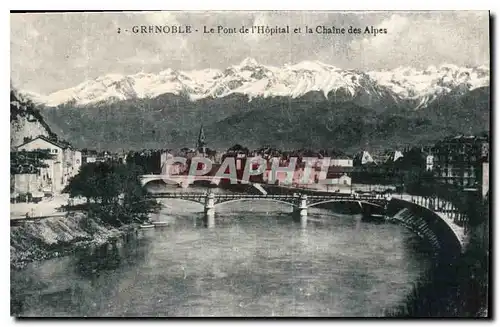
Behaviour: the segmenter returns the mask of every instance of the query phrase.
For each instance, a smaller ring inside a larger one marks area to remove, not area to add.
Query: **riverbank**
[[[70,199],[68,194],[57,194],[49,198],[45,198],[41,201],[37,203],[30,202],[26,203],[25,202],[11,203],[10,206],[10,214],[11,218],[23,218],[27,215],[31,217],[46,216],[51,216],[61,214],[61,208],[66,205],[67,205]],[[84,203],[84,199],[78,198],[70,200],[74,204],[79,204]]]
[[[117,238],[138,228],[137,224],[126,225],[119,228],[108,226],[97,220],[88,218],[85,213],[71,213],[64,217],[57,217],[36,221],[26,223],[20,226],[11,227],[10,235],[11,245],[10,250],[11,264],[11,268],[20,269],[26,266],[29,262],[48,259],[63,256],[82,248],[103,245]]]

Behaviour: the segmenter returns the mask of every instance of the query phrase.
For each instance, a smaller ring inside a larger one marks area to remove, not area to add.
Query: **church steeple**
[[[201,125],[197,142],[197,146],[198,152],[202,153],[205,157],[206,153],[206,145],[205,136],[204,132],[203,125]]]

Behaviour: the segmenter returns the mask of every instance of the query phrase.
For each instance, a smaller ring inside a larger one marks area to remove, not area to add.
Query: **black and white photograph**
[[[491,318],[490,142],[491,138],[490,54],[492,18],[489,11],[285,11],[10,11],[10,316],[17,318],[255,318]]]

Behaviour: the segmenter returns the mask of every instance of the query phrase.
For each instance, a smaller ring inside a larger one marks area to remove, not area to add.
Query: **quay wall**
[[[431,210],[411,202],[395,198],[392,198],[386,208],[386,216],[390,218],[404,208],[408,209],[411,213],[414,216],[422,219],[430,230],[434,233],[439,243],[440,256],[447,260],[454,260],[462,253],[462,245],[453,231],[444,220]]]

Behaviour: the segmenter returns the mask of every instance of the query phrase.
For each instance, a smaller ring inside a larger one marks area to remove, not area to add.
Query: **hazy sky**
[[[183,70],[206,68],[224,68],[240,62],[247,57],[251,57],[264,64],[279,66],[304,60],[317,60],[343,68],[370,69],[382,69],[400,66],[413,66],[419,68],[446,63],[461,65],[489,65],[489,21],[488,12],[331,12],[269,12],[170,12],[11,14],[11,80],[17,88],[45,94],[58,90],[74,86],[86,80],[110,73],[129,74],[140,72],[158,72],[167,68]],[[360,27],[373,26],[387,29],[387,34],[374,36],[369,34],[354,35],[310,34],[284,34],[271,36],[252,34],[203,34],[203,25],[210,27],[222,26],[239,28],[243,26],[259,25],[301,27],[303,32],[306,25],[315,29],[318,25],[341,27]],[[134,25],[190,25],[200,31],[185,35],[163,34],[134,34],[130,31]]]

